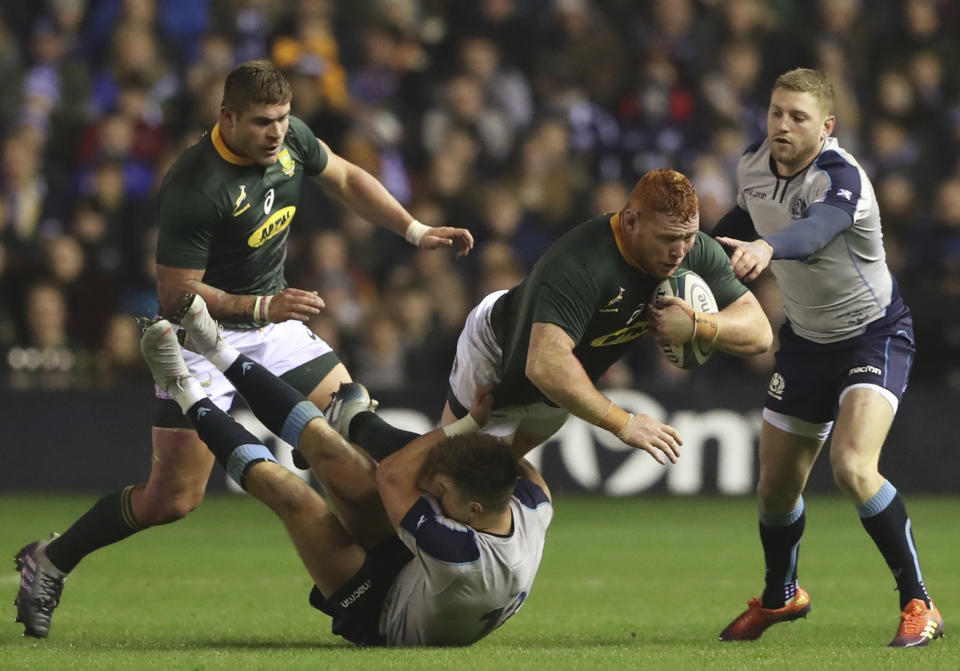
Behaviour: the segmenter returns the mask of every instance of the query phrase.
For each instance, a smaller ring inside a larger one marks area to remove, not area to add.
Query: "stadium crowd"
[[[747,145],[764,136],[767,98],[775,75],[796,66],[821,68],[853,94],[837,99],[838,138],[860,158],[878,190],[889,262],[916,317],[919,351],[914,380],[960,386],[960,234],[960,2],[953,0],[552,0],[13,0],[0,6],[0,362],[8,385],[57,387],[114,384],[127,377],[150,379],[140,356],[134,316],[157,312],[152,269],[156,234],[153,196],[173,157],[216,123],[223,78],[238,62],[269,57],[288,73],[294,88],[293,111],[339,154],[373,173],[422,223],[470,227],[478,243],[470,257],[423,252],[341,209],[308,181],[292,229],[286,277],[292,286],[319,290],[328,308],[310,324],[372,391],[401,389],[409,378],[444,389],[458,334],[469,307],[491,290],[514,286],[555,237],[593,214],[619,209],[635,181],[650,168],[675,168],[690,176],[700,195],[702,227],[707,230],[733,205],[736,160]],[[609,373],[612,383],[629,384],[635,370],[659,367],[666,382],[679,377],[648,342]],[[767,376],[772,356],[713,364],[692,374],[709,378],[729,374]],[[773,321],[781,319],[774,287],[762,277],[753,288]]]

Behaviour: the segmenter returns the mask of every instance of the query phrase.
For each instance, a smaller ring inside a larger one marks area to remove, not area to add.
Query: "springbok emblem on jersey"
[[[247,196],[245,189],[245,185],[240,185],[240,193],[234,204],[233,217],[237,217],[245,211],[250,207],[250,203],[248,203],[241,208],[241,205]]]
[[[621,286],[617,295],[608,302],[605,307],[600,309],[600,312],[617,312],[619,308],[615,306],[622,301],[624,296],[625,288]]]

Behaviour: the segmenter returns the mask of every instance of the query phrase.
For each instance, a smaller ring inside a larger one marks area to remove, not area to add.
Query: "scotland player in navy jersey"
[[[720,640],[754,640],[775,623],[807,616],[811,597],[797,585],[798,550],[805,523],[803,491],[812,466],[831,431],[830,460],[836,484],[856,505],[861,521],[893,573],[899,591],[901,619],[892,647],[920,647],[943,635],[942,618],[925,589],[908,514],[898,492],[877,470],[880,452],[906,386],[915,350],[911,317],[886,264],[877,202],[870,180],[855,159],[833,139],[833,88],[821,72],[800,68],[781,75],[774,84],[768,112],[766,141],[750,147],[739,160],[737,205],[713,229],[717,240],[732,249],[730,261],[737,277],[752,281],[769,266],[781,291],[787,320],[780,332],[780,346],[764,409],[759,452],[759,525],[766,565],[766,589],[719,635]]]
[[[237,388],[266,427],[300,449],[333,502],[332,511],[316,491],[296,475],[278,464],[268,449],[215,405],[186,365],[174,326],[160,318],[146,329],[140,344],[158,386],[170,394],[226,471],[251,494],[273,509],[284,523],[315,585],[309,603],[332,617],[333,632],[359,645],[418,646],[466,646],[484,637],[516,613],[529,594],[541,560],[546,532],[553,515],[549,490],[539,473],[500,439],[474,431],[486,422],[492,405],[489,388],[478,393],[467,418],[417,438],[379,464],[340,437],[331,424],[365,415],[373,405],[365,389],[357,383],[343,383],[324,413],[299,392],[226,342],[200,296],[195,296],[181,320],[186,332],[185,346],[203,355]]]

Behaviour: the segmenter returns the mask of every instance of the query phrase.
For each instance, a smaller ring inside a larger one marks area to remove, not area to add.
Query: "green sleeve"
[[[533,323],[542,322],[555,324],[560,327],[572,338],[575,343],[579,343],[596,309],[599,293],[593,274],[580,258],[568,254],[551,259],[547,266],[541,270],[539,286],[534,299],[536,301],[533,311]]]
[[[704,279],[710,287],[720,309],[724,308],[735,301],[748,291],[747,287],[737,279],[732,269],[729,258],[721,245],[711,237],[701,232],[698,236],[698,243],[691,252],[690,268]]]
[[[328,160],[328,154],[306,123],[297,117],[291,116],[286,142],[295,147],[302,158],[305,174],[312,176],[321,173],[326,167]]]
[[[199,191],[179,184],[170,184],[165,187],[160,195],[159,218],[159,230],[156,260],[158,264],[176,268],[197,269],[205,269],[216,222],[220,221],[220,214],[212,201]]]

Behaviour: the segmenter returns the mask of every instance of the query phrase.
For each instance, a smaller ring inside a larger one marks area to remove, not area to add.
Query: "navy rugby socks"
[[[398,451],[410,442],[421,435],[400,429],[389,424],[372,411],[363,411],[353,417],[348,428],[348,439],[363,448],[375,459],[379,461]]]
[[[765,587],[761,600],[762,608],[779,609],[795,596],[797,584],[797,563],[800,543],[805,527],[805,510],[802,496],[794,510],[785,515],[777,516],[767,515],[761,512],[759,518],[760,537],[763,546],[766,568]]]
[[[914,598],[922,599],[930,606],[930,599],[924,584],[918,561],[909,517],[902,499],[894,486],[885,480],[883,486],[871,499],[857,507],[861,523],[873,540],[894,575],[899,593],[901,610]]]

